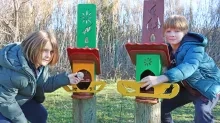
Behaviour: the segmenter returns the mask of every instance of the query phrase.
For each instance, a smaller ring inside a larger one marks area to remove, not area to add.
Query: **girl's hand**
[[[81,72],[77,72],[79,73],[72,73],[68,75],[69,81],[70,79],[70,84],[78,84],[82,79],[83,81],[84,74]]]
[[[152,87],[161,83],[166,82],[168,81],[168,77],[164,75],[160,75],[162,76],[148,76],[144,77],[141,81],[143,83],[141,87],[142,88],[146,87],[146,91],[147,90]]]

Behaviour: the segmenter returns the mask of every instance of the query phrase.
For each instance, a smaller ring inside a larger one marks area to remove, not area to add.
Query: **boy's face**
[[[42,51],[42,56],[39,60],[36,67],[37,68],[42,65],[43,66],[44,66],[48,65],[51,61],[53,57],[53,49],[51,43],[48,41],[44,47]]]
[[[166,28],[164,35],[165,33],[165,38],[168,43],[172,46],[177,46],[178,47],[181,41],[185,34],[184,32],[178,29],[176,29],[168,28],[167,30]]]

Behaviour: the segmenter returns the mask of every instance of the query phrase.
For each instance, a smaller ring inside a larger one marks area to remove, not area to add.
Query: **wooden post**
[[[77,48],[96,48],[96,6],[93,4],[80,4],[78,5],[77,18]],[[73,93],[72,97],[73,99],[72,104],[73,102],[73,123],[96,123],[96,96],[90,93]],[[90,60],[88,64],[86,60],[85,61],[85,65],[83,61],[79,61],[75,60],[77,61],[72,63],[75,64],[82,64],[84,65],[77,65],[82,68],[73,67],[75,66],[73,64],[72,67],[72,72],[76,72],[80,69],[86,70],[90,77],[88,77],[90,81],[95,81],[96,77],[97,71],[96,67],[101,67],[94,64],[96,63]]]
[[[136,108],[135,123],[161,123],[161,117],[160,112],[161,114],[160,107],[160,103],[154,104],[154,105],[146,103],[142,103],[136,102],[135,105]]]
[[[73,98],[73,123],[97,123],[96,120],[97,122],[96,115],[96,98],[95,96],[89,99],[79,99]]]
[[[162,30],[163,19],[164,13],[163,15],[164,9],[164,0],[144,0],[144,11],[143,18],[142,37],[142,43],[159,43],[164,42],[163,37],[163,28]],[[137,101],[137,97],[135,105],[136,111],[135,122],[138,123],[161,123],[161,106],[160,102],[156,103],[149,103],[150,101],[148,100],[152,100],[154,102],[155,99],[150,99],[148,98],[146,102],[144,98],[143,97],[143,101],[140,97]],[[161,67],[162,67],[160,63],[157,64],[159,69],[155,70],[158,72],[156,73],[154,72],[155,75],[159,75],[161,71]],[[140,73],[136,73],[136,81],[139,81],[140,77]],[[153,58],[148,55],[145,56],[147,57],[145,57]],[[157,59],[160,60],[160,58]]]

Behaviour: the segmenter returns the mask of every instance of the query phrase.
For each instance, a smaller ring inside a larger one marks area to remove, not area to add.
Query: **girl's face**
[[[165,33],[165,38],[168,43],[172,46],[177,47],[179,46],[181,41],[185,34],[184,33],[184,32],[178,29],[176,29],[168,28],[167,30],[166,28],[164,35]]]
[[[48,65],[51,61],[53,57],[53,49],[51,43],[48,41],[42,50],[42,59],[41,57],[36,66],[36,68],[37,68],[42,65],[43,66],[44,66]]]

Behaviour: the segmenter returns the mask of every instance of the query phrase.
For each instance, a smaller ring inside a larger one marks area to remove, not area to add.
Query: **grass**
[[[116,84],[108,84],[101,92],[97,93],[97,101],[96,105],[97,109],[96,116],[97,114],[97,123],[135,123],[134,118],[135,120],[134,113],[134,97],[123,97],[117,92],[116,88]],[[56,91],[52,93],[48,94],[46,94],[46,100],[43,105],[47,108],[49,114],[48,117],[48,123],[72,123],[72,106],[71,93],[67,93],[64,89],[61,88]],[[173,118],[175,122],[176,123],[192,123],[193,119],[194,109],[192,104],[188,104],[172,112]],[[218,102],[218,104],[214,109],[213,113],[215,117],[216,121],[216,123],[220,123],[220,105]]]

